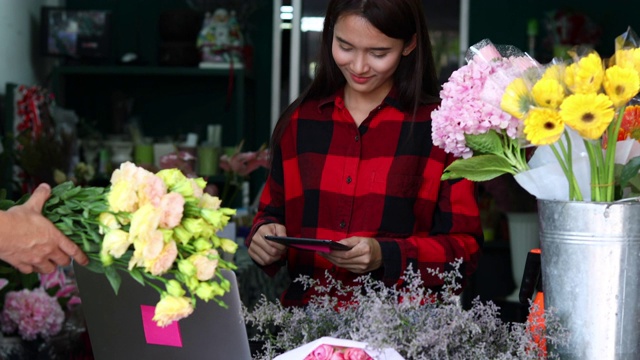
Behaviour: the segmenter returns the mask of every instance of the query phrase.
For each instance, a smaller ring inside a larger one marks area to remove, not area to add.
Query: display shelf
[[[151,66],[105,66],[83,65],[74,65],[70,66],[61,66],[56,68],[55,72],[60,75],[126,75],[149,76],[228,76],[232,74],[240,79],[245,77],[245,69],[241,68],[234,68],[232,73],[231,69],[215,68],[181,67]]]
[[[229,146],[236,144],[245,138],[245,82],[247,78],[247,69],[238,67],[231,69],[186,67],[116,65],[62,65],[54,68],[52,75],[52,88],[57,97],[68,107],[81,109],[81,116],[90,117],[102,116],[101,123],[113,121],[103,114],[113,112],[108,103],[115,91],[126,92],[139,101],[138,105],[163,109],[169,107],[167,111],[159,110],[147,114],[147,128],[152,131],[163,132],[154,136],[168,135],[168,124],[173,124],[175,118],[185,119],[175,124],[184,126],[183,131],[190,131],[196,118],[205,118],[219,115],[226,116],[232,139],[228,138]],[[230,111],[227,116],[221,114]]]

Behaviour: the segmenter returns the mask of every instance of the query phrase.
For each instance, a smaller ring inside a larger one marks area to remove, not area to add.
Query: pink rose
[[[344,351],[344,360],[372,360],[372,356],[371,358],[363,349],[357,348],[349,348]]]
[[[305,360],[331,360],[333,355],[334,351],[333,347],[331,345],[321,344],[308,355],[305,358]]]

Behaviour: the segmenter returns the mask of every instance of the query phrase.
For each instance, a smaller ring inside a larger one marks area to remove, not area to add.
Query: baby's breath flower
[[[498,307],[491,302],[483,303],[478,299],[474,300],[470,309],[466,310],[460,306],[458,297],[461,259],[452,264],[453,270],[445,273],[430,270],[444,281],[443,290],[437,294],[425,289],[419,274],[409,268],[403,277],[403,286],[386,287],[382,282],[374,280],[368,275],[360,277],[356,286],[346,286],[327,274],[325,287],[318,286],[316,281],[304,276],[295,280],[306,287],[313,286],[318,294],[304,308],[296,307],[285,308],[278,302],[270,302],[264,296],[252,310],[243,308],[245,321],[257,331],[254,340],[265,342],[260,359],[272,359],[277,355],[322,337],[327,336],[365,342],[374,349],[393,348],[407,359],[477,359],[481,360],[496,359],[530,360],[542,358],[543,351],[536,340],[542,336],[549,345],[566,344],[567,334],[551,311],[543,314],[547,332],[543,334],[530,332],[525,324],[518,323],[510,324],[501,321]],[[330,293],[354,293],[353,302],[343,304]]]

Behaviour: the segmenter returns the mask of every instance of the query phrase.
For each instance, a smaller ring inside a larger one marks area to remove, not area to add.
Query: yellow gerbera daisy
[[[615,52],[615,64],[621,67],[626,68],[632,68],[639,72],[640,72],[640,48],[634,48],[630,49],[620,49]]]
[[[574,94],[567,97],[560,106],[560,115],[565,124],[578,132],[583,138],[592,139],[596,139],[600,138],[613,118],[614,114],[613,104],[607,95],[601,94]]]
[[[637,71],[633,68],[625,68],[618,65],[614,65],[606,70],[603,85],[605,91],[613,103],[615,107],[620,107],[624,105],[640,91],[640,79]]]
[[[604,70],[602,61],[600,57],[597,53],[593,52],[582,58],[576,63],[571,64],[565,71],[565,82],[568,88],[574,93],[581,94],[596,93],[600,90],[604,76]]]
[[[557,81],[561,83],[564,77],[565,70],[566,66],[564,64],[560,63],[559,64],[555,64],[548,67],[546,69],[543,75],[542,74],[542,79],[552,79]]]
[[[524,79],[522,78],[515,78],[506,88],[501,101],[501,106],[502,110],[519,119],[522,119],[529,109],[534,100],[531,97],[530,92]]]
[[[532,88],[532,96],[538,106],[555,109],[561,104],[565,96],[564,88],[557,80],[550,78],[546,78],[542,77]]]
[[[564,131],[564,124],[557,110],[546,108],[533,108],[528,113],[524,121],[524,127],[523,131],[528,141],[534,145],[547,145],[555,143],[562,135]]]

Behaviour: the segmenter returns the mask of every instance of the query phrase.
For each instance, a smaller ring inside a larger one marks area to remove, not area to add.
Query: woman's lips
[[[370,77],[363,77],[352,74],[351,73],[351,77],[354,82],[359,84],[363,84],[369,81]]]

